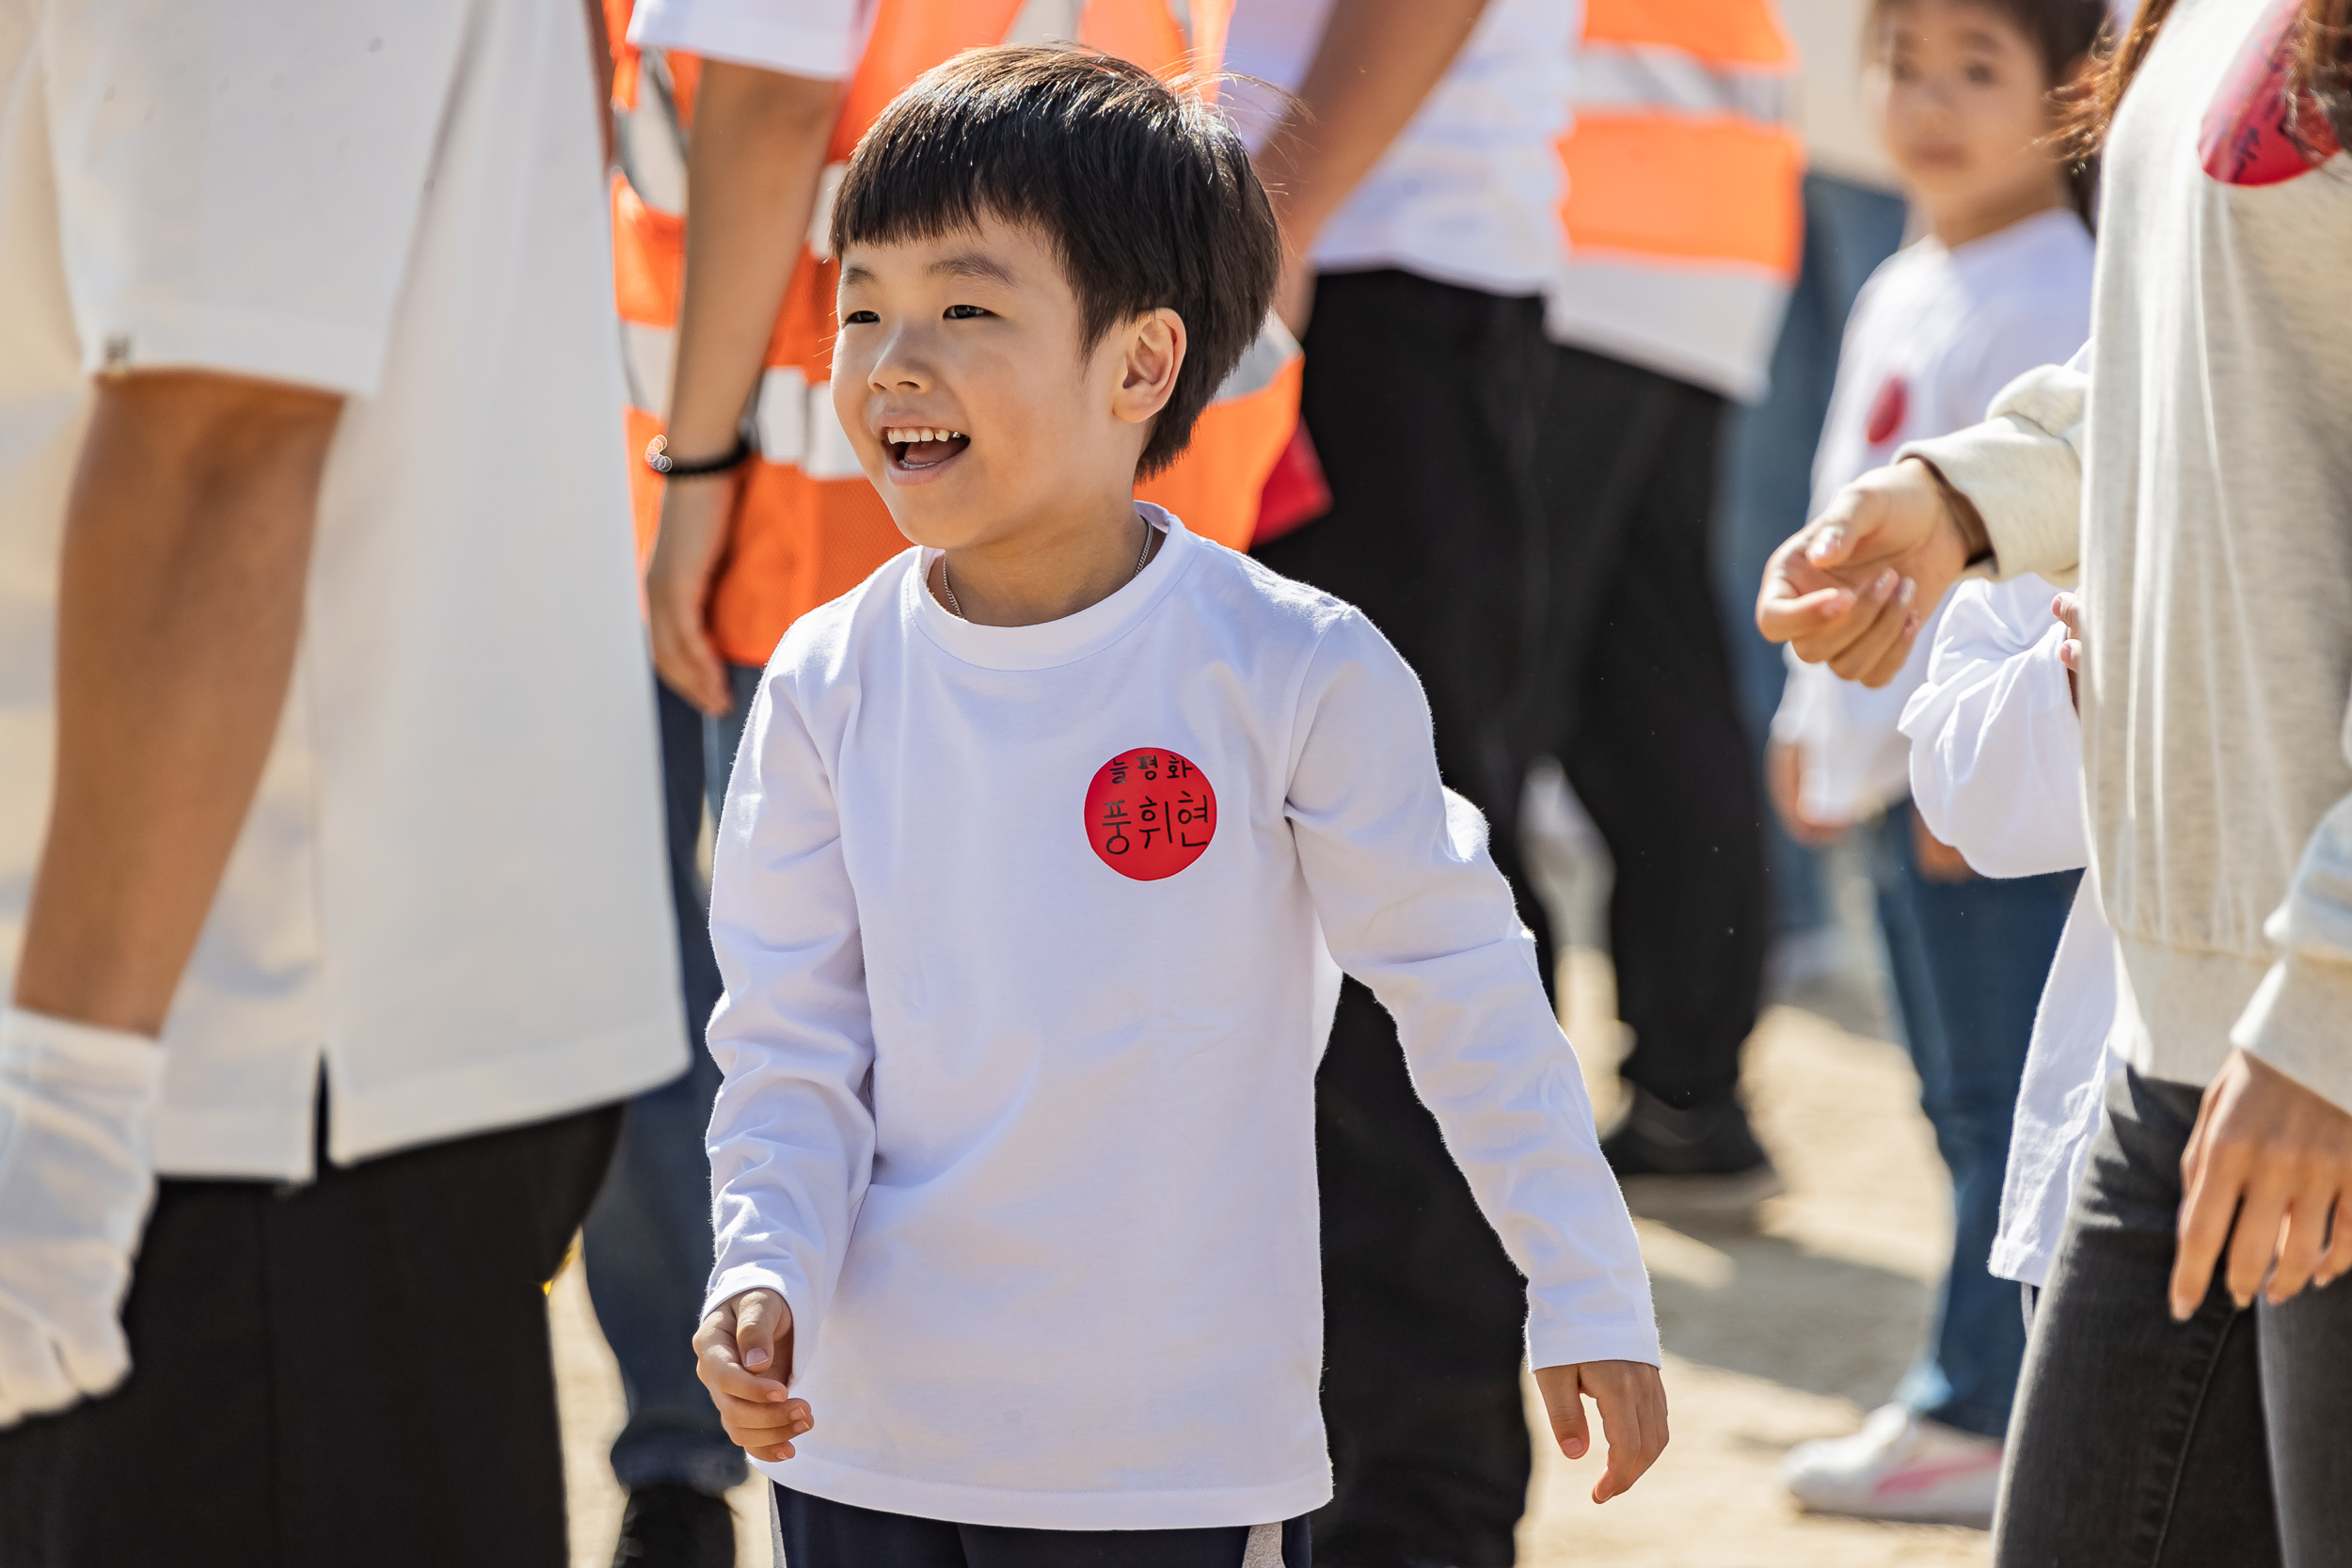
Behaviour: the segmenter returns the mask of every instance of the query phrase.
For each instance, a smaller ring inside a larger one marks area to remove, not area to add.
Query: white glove
[[[111,1390],[130,1370],[129,1350],[118,1315],[154,1190],[150,1132],[161,1088],[165,1054],[153,1040],[135,1034],[74,1023],[10,1007],[0,1013],[0,1427]]]

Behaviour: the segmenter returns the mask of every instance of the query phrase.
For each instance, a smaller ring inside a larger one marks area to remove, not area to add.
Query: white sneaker
[[[1816,1440],[1798,1445],[1783,1460],[1783,1478],[1789,1492],[1807,1509],[1884,1520],[1957,1523],[1990,1528],[1997,1492],[2003,1449],[2000,1440],[1963,1432],[1891,1403],[1872,1413],[1859,1433],[1844,1438]]]

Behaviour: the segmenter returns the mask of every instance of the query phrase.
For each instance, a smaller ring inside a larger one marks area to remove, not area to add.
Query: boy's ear
[[[1188,346],[1184,320],[1174,310],[1162,307],[1139,316],[1121,329],[1118,382],[1114,388],[1112,410],[1116,417],[1129,423],[1145,423],[1159,413],[1169,400]]]

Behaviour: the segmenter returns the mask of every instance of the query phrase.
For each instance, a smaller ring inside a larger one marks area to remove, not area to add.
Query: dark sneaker
[[[1721,1215],[1742,1212],[1784,1190],[1782,1182],[1736,1101],[1727,1100],[1677,1110],[1637,1085],[1627,1084],[1631,1109],[1602,1144],[1602,1150],[1634,1211],[1663,1218],[1677,1214]]]
[[[664,1483],[634,1490],[629,1494],[613,1559],[613,1568],[733,1568],[737,1560],[734,1516],[727,1501],[683,1484]]]

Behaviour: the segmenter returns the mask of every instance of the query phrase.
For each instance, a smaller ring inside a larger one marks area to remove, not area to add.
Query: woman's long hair
[[[2283,90],[2290,101],[2309,100],[2327,119],[2340,147],[2352,148],[2352,0],[2304,0],[2292,34],[2292,57]],[[2068,149],[2080,156],[2094,153],[2103,142],[2120,100],[2138,71],[2175,4],[2175,0],[2141,0],[2132,25],[2078,101],[2068,130]],[[2303,123],[2302,115],[2289,114],[2284,120],[2292,128]]]

